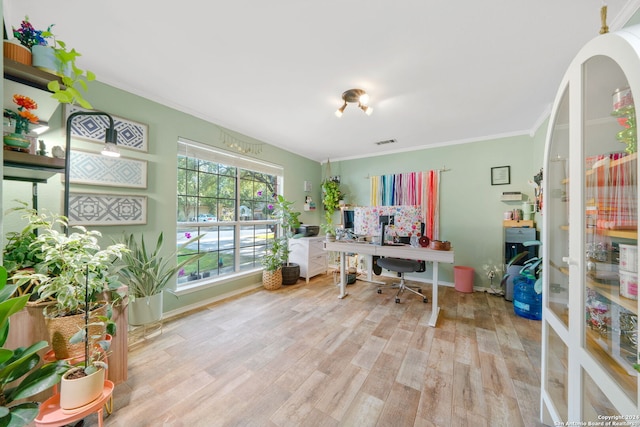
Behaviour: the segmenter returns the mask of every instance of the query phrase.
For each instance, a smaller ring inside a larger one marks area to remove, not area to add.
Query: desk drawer
[[[313,241],[309,242],[309,257],[312,257],[325,253],[323,243],[323,241],[319,240],[315,240],[317,241]]]
[[[327,260],[326,256],[320,256],[314,258],[310,260],[308,267],[307,276],[309,277],[326,272],[328,267]]]

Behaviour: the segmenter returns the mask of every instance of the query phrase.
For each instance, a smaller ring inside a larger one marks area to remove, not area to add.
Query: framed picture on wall
[[[69,195],[69,225],[81,225],[85,226],[104,225],[139,225],[146,224],[147,218],[147,196],[113,194],[76,193],[71,192]]]
[[[491,185],[503,185],[510,184],[510,166],[502,166],[498,167],[491,167]]]
[[[70,169],[69,174],[71,183],[78,184],[85,184],[107,186],[137,188],[147,188],[147,161],[121,157],[114,158],[95,153],[78,150],[71,150]]]
[[[114,125],[115,129],[118,133],[118,147],[147,152],[148,150],[148,126],[144,124],[110,114],[114,121]],[[75,117],[71,123],[71,128],[70,132],[72,137],[86,140],[103,144],[105,140],[105,132],[109,126],[109,122],[106,116],[81,115]],[[90,111],[77,106],[65,104],[64,112],[65,112],[64,122],[66,127],[66,120],[72,113]]]

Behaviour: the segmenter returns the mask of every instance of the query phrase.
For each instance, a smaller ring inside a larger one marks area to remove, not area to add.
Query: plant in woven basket
[[[39,229],[40,233],[32,244],[40,246],[44,260],[35,266],[35,272],[30,274],[18,274],[13,276],[20,284],[35,279],[39,282],[35,289],[41,300],[53,296],[56,301],[54,309],[49,314],[60,317],[84,312],[85,295],[87,291],[90,302],[94,303],[102,297],[103,293],[115,291],[122,286],[115,275],[109,273],[114,261],[121,258],[123,253],[128,251],[125,245],[120,243],[111,245],[103,250],[98,243],[101,233],[96,230],[89,230],[81,226],[72,227],[75,231],[69,235],[55,229],[59,224],[64,230],[68,228],[66,218],[59,216],[42,216],[48,219]],[[41,216],[39,215],[32,220],[41,221]],[[85,289],[85,279],[88,279],[89,286]]]
[[[268,271],[273,272],[281,268],[284,262],[284,252],[283,252],[285,241],[282,237],[276,237],[267,247],[265,255],[262,257],[261,262],[265,270]]]
[[[39,228],[39,233],[32,245],[41,247],[43,260],[34,266],[35,272],[19,272],[11,277],[19,285],[36,280],[35,290],[40,301],[54,298],[54,303],[44,308],[45,320],[48,324],[52,345],[58,359],[73,357],[82,349],[69,344],[69,338],[61,336],[60,332],[51,328],[70,321],[78,325],[78,317],[87,314],[87,299],[90,311],[105,305],[109,308],[112,302],[117,302],[118,298],[123,297],[121,284],[115,275],[111,273],[112,264],[129,250],[122,244],[115,244],[102,249],[98,241],[102,233],[79,226],[72,227],[73,232],[68,234],[70,230],[64,216],[43,214],[31,217],[33,221],[40,221],[41,215],[46,218],[45,224]],[[112,328],[116,325],[111,323],[101,329]],[[111,303],[105,301],[105,294],[109,295]],[[61,330],[66,331],[70,327],[60,326]],[[59,226],[68,233],[56,230]]]

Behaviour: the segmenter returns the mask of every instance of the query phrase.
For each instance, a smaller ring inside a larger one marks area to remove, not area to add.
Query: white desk
[[[409,245],[399,246],[383,246],[366,243],[361,243],[350,241],[324,241],[324,250],[329,251],[340,252],[340,294],[338,297],[342,299],[348,295],[346,291],[346,276],[345,253],[354,253],[372,256],[391,257],[424,261],[433,262],[432,279],[433,283],[432,288],[432,314],[429,323],[430,326],[435,327],[439,313],[438,298],[438,264],[441,262],[452,264],[454,261],[454,251],[440,251],[427,248],[414,248]],[[371,262],[369,262],[369,271],[371,267]]]

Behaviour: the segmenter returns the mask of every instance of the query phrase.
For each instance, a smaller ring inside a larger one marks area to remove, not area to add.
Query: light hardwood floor
[[[499,297],[483,293],[464,294],[447,287],[440,287],[441,310],[437,328],[426,326],[433,306],[405,292],[399,305],[394,302],[395,291],[387,290],[378,295],[375,285],[359,281],[348,287],[349,296],[341,301],[331,275],[326,275],[274,291],[260,290],[166,321],[162,334],[130,347],[128,381],[116,387],[114,394],[114,412],[105,418],[105,426],[137,427],[142,426],[439,426],[538,426],[540,378],[540,323],[514,315],[512,304]],[[85,420],[85,426],[95,426],[98,422],[94,416]],[[423,292],[430,297],[431,285],[423,285]]]

